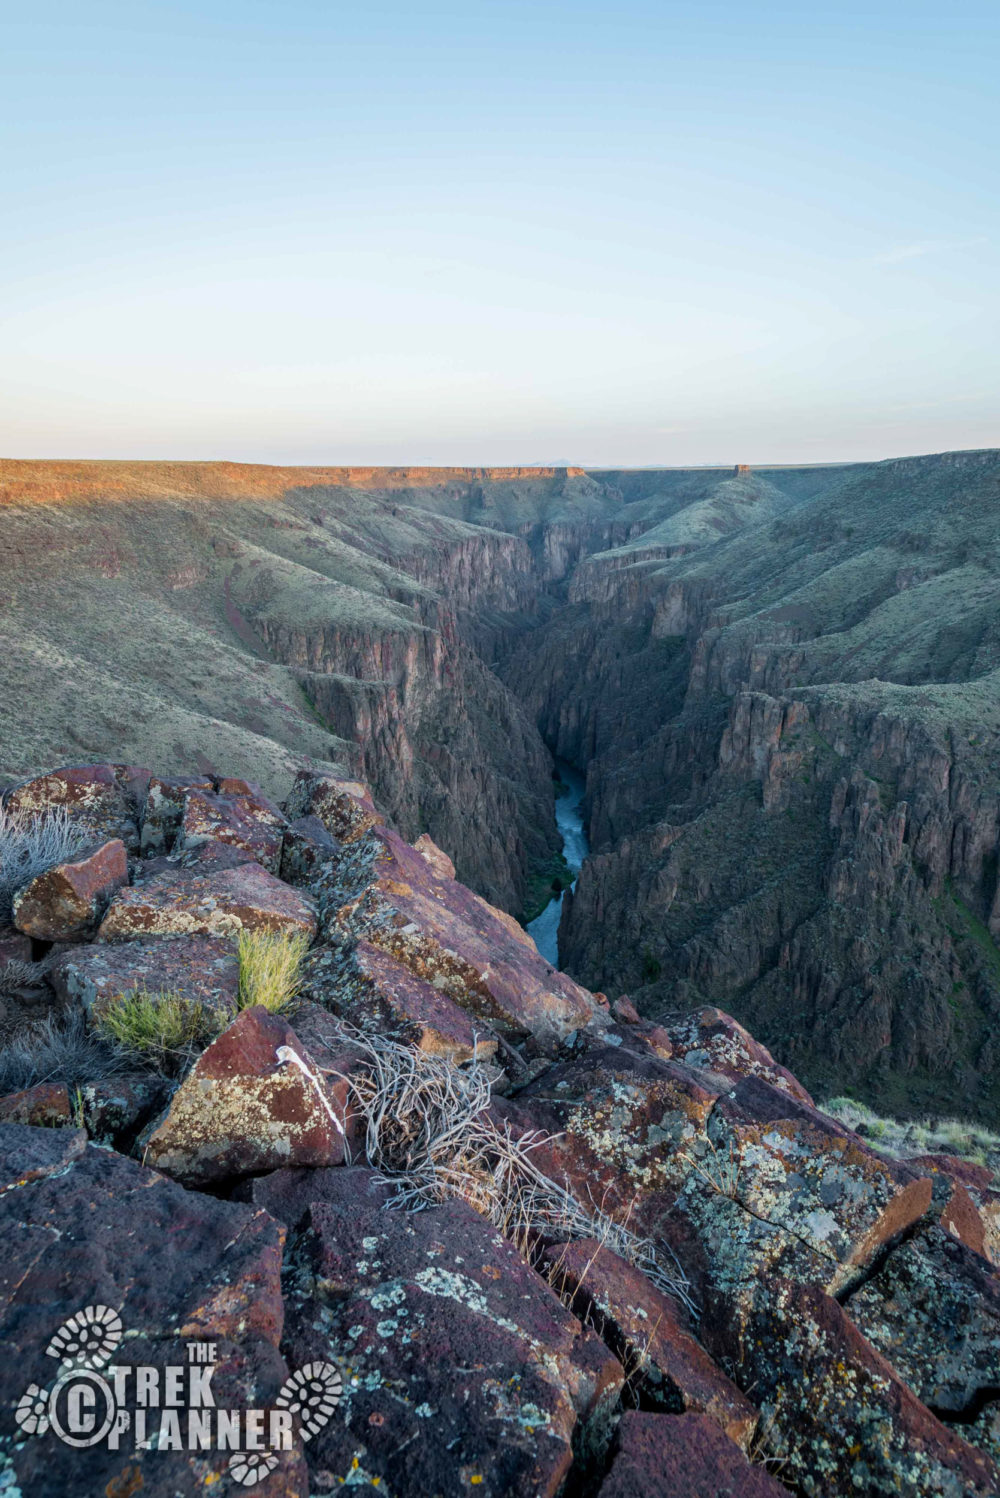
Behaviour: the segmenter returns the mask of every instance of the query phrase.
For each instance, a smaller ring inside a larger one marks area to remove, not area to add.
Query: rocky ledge
[[[945,1157],[892,1161],[816,1107],[804,1087],[726,1013],[710,1008],[644,1022],[626,997],[591,994],[545,963],[518,924],[455,881],[451,859],[425,837],[411,847],[383,824],[362,784],[304,771],[283,808],[240,779],[163,779],[131,765],[60,769],[7,792],[11,812],[64,817],[77,835],[71,855],[14,890],[0,952],[6,1047],[28,1055],[41,1026],[50,1041],[48,1073],[0,1100],[0,1339],[0,1492],[26,1495],[234,1492],[309,1496],[351,1488],[396,1498],[677,1495],[983,1495],[1000,1493],[1000,1197],[987,1173]],[[101,1018],[134,994],[200,1019],[201,1040],[157,1061],[108,1049]],[[304,956],[299,995],[277,1013],[247,997],[240,936],[264,932]],[[117,1417],[101,1427],[100,1390],[111,1388]]]

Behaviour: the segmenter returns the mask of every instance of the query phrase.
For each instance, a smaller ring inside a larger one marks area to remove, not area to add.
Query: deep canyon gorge
[[[531,919],[567,875],[554,815],[553,756],[586,777],[582,811],[592,850],[561,910],[559,965],[591,989],[629,998],[649,1018],[715,1003],[737,1017],[819,1096],[849,1088],[891,1113],[954,1112],[999,1119],[1000,928],[1000,454],[990,451],[817,468],[647,471],[280,469],[227,464],[0,463],[0,781],[59,765],[114,757],[172,772],[243,773],[282,797],[305,764],[363,776],[389,820],[408,840],[427,830],[471,887],[516,917]]]

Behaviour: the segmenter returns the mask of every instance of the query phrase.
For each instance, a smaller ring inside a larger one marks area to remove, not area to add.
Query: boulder
[[[71,821],[97,841],[121,840],[130,854],[139,851],[138,801],[145,793],[150,773],[133,766],[100,764],[96,765],[64,767],[19,783],[5,793],[4,804],[8,810],[24,812],[29,815],[41,815],[56,809],[63,809]]]
[[[139,1131],[166,1103],[170,1085],[161,1075],[140,1072],[120,1074],[82,1084],[77,1093],[83,1126],[95,1142],[127,1151]]]
[[[330,834],[340,843],[351,844],[361,840],[371,828],[382,823],[383,819],[377,811],[366,786],[361,782],[341,779],[330,774],[303,769],[298,774],[285,806],[289,821],[314,814]]]
[[[352,1058],[347,1052],[316,1057],[285,1020],[257,1005],[242,1012],[226,1031],[205,1050],[172,1097],[168,1109],[144,1138],[144,1162],[189,1185],[201,1185],[274,1169],[284,1165],[319,1166],[338,1164],[345,1159],[347,1082],[333,1072],[347,1072]]]
[[[693,1412],[707,1414],[731,1440],[745,1449],[757,1425],[757,1412],[743,1394],[715,1364],[685,1326],[685,1309],[675,1300],[656,1288],[641,1271],[593,1238],[550,1246],[543,1255],[550,1282],[579,1318],[595,1328],[622,1363],[640,1405],[674,1413]]]
[[[427,862],[439,877],[454,880],[456,876],[456,869],[453,861],[432,839],[429,834],[424,832],[414,842],[412,846]]]
[[[310,957],[310,986],[333,1011],[360,1029],[392,1034],[429,1053],[449,1057],[459,1065],[477,1056],[486,1060],[496,1054],[499,1042],[486,1025],[474,1023],[468,1013],[439,989],[379,947],[363,939],[356,944],[349,964],[338,951],[316,947]]]
[[[213,792],[215,787],[213,779],[206,777],[164,777],[153,775],[150,780],[144,807],[141,835],[141,852],[144,858],[169,852],[172,848],[181,824],[185,798],[189,791]]]
[[[606,1015],[590,994],[545,961],[523,929],[506,913],[496,910],[455,880],[438,875],[429,863],[394,833],[377,827],[371,834],[375,857],[367,880],[345,900],[339,873],[332,873],[329,883],[318,882],[327,934],[334,940],[365,938],[452,999],[475,1019],[509,1035],[532,1035],[550,1048],[585,1024],[604,1021]]]
[[[257,865],[252,863],[205,874],[187,870],[163,871],[143,883],[117,892],[99,929],[98,940],[119,941],[155,936],[194,935],[233,937],[242,929],[314,935],[317,928],[316,909],[310,900]]]
[[[46,1127],[62,1127],[73,1123],[73,1114],[67,1086],[63,1083],[39,1083],[31,1088],[0,1097],[0,1123],[10,1123]]]
[[[674,1055],[691,1066],[708,1069],[729,1078],[758,1077],[807,1105],[813,1106],[813,1099],[793,1075],[775,1061],[770,1052],[753,1038],[745,1028],[722,1010],[708,1006],[684,1015],[665,1020],[663,1026],[670,1041]]]
[[[179,836],[175,846],[187,850],[207,844],[218,843],[240,849],[276,876],[280,872],[283,836],[286,821],[282,813],[259,792],[219,794],[191,787],[184,796]]]
[[[340,1351],[350,1367],[341,1414],[310,1444],[308,1453],[316,1487],[320,1473],[351,1477],[393,1493],[459,1498],[473,1491],[499,1498],[554,1498],[569,1471],[574,1429],[585,1426],[595,1450],[606,1443],[613,1408],[623,1384],[623,1370],[592,1331],[585,1330],[504,1238],[469,1206],[457,1200],[416,1214],[388,1211],[372,1198],[359,1172],[344,1172],[340,1202],[334,1199],[336,1172],[323,1172],[329,1195],[311,1206],[294,1256],[285,1336],[290,1355],[299,1364]],[[322,1296],[323,1312],[317,1316],[315,1295]]]
[[[986,1498],[1000,1491],[1000,1474],[991,1459],[937,1419],[862,1335],[838,1301],[818,1288],[775,1279],[766,1284],[744,1342],[742,1376],[752,1383],[755,1399],[770,1415],[769,1436],[775,1452],[786,1457],[782,1472],[809,1498],[822,1498],[861,1491],[873,1498],[897,1498],[899,1494],[927,1495],[960,1494],[964,1498]]]
[[[752,1465],[709,1417],[700,1414],[668,1415],[626,1409],[617,1427],[612,1464],[598,1491],[598,1498],[649,1498],[661,1494],[676,1498],[786,1498],[787,1490],[761,1466]]]
[[[294,884],[309,884],[322,864],[334,858],[342,845],[327,830],[317,816],[311,814],[297,819],[285,828],[281,853],[280,876],[287,882]]]
[[[239,981],[239,960],[233,940],[203,936],[170,936],[153,939],[72,947],[61,953],[51,967],[50,980],[57,994],[69,1002],[80,1004],[87,1012],[104,1010],[110,1002],[133,990],[166,991],[231,1016],[236,1010]]]
[[[273,1403],[289,1372],[278,1350],[283,1318],[280,1279],[283,1233],[262,1210],[191,1193],[121,1155],[86,1144],[82,1132],[0,1126],[0,1183],[13,1187],[0,1196],[0,1226],[4,1247],[0,1279],[0,1404],[6,1459],[16,1490],[42,1498],[74,1493],[121,1495],[140,1492],[154,1498],[198,1491],[221,1482],[220,1491],[238,1490],[228,1471],[229,1451],[137,1449],[131,1428],[114,1450],[104,1441],[80,1448],[63,1443],[49,1430],[16,1429],[14,1412],[30,1389],[46,1397],[63,1366],[57,1347],[64,1324],[89,1306],[107,1308],[107,1319],[121,1328],[104,1347],[97,1343],[91,1358],[101,1368],[112,1356],[119,1367],[151,1366],[162,1383],[164,1367],[188,1364],[188,1342],[214,1343],[215,1362],[208,1386],[218,1409],[265,1408]],[[279,1453],[275,1469],[252,1490],[269,1498],[303,1498],[308,1490],[297,1438],[291,1451]],[[150,1411],[152,1435],[159,1413]],[[115,1356],[115,1337],[126,1336]]]
[[[79,941],[93,936],[113,894],[128,882],[127,852],[121,839],[114,839],[77,858],[57,865],[38,875],[15,893],[13,900],[14,922],[18,929],[32,938],[47,941]]]

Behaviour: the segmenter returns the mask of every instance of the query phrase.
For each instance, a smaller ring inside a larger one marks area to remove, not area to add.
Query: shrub
[[[72,824],[65,809],[60,808],[37,814],[11,811],[0,804],[0,921],[8,920],[11,914],[13,894],[21,887],[48,869],[77,855],[92,841],[92,834]]]
[[[43,1082],[65,1082],[70,1089],[112,1075],[121,1069],[122,1061],[96,1036],[88,1031],[84,1016],[78,1010],[61,1019],[51,1017],[23,1031],[5,1046],[0,1054],[0,1093],[19,1091]]]
[[[239,935],[239,978],[238,1009],[261,1005],[272,1013],[283,1013],[290,1008],[302,985],[302,964],[309,947],[309,938],[304,935],[291,937],[242,929]]]
[[[167,1072],[175,1072],[196,1055],[219,1031],[223,1022],[221,1015],[199,1001],[188,1000],[176,992],[135,989],[114,999],[96,1016],[95,1025],[98,1033],[127,1055]]]

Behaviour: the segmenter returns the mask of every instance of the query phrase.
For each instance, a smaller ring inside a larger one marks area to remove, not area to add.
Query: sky
[[[629,465],[848,461],[1000,444],[999,5],[988,3],[726,0],[499,0],[423,3],[419,0],[106,0],[0,3],[0,454],[12,457],[192,458],[281,463]]]

